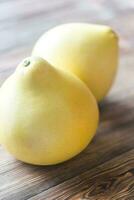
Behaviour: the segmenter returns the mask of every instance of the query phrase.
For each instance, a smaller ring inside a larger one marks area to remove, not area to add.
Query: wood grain
[[[0,5],[0,85],[12,73],[17,65],[22,59],[30,54],[32,47],[37,39],[42,33],[55,25],[68,22],[81,21],[102,24],[107,24],[113,27],[120,37],[120,60],[118,74],[114,85],[111,91],[105,100],[101,103],[100,108],[101,115],[100,124],[96,135],[92,142],[82,153],[71,160],[59,165],[43,167],[29,165],[16,160],[10,155],[0,146],[0,200],[55,200],[53,199],[62,200],[66,199],[75,200],[133,200],[134,198],[134,65],[134,55],[133,53],[134,41],[133,37],[134,33],[134,28],[133,24],[134,18],[134,2],[131,0],[113,0],[109,1],[103,0],[55,0],[51,1],[33,0],[19,0],[1,0]]]

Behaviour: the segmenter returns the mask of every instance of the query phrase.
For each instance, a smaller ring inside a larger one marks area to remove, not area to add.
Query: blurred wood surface
[[[88,148],[79,155],[71,160],[59,165],[53,166],[41,167],[29,165],[16,160],[10,155],[0,146],[0,200],[55,200],[53,199],[62,200],[66,199],[75,200],[128,200],[134,200],[134,24],[134,1],[130,0],[48,0],[0,0],[0,85],[14,70],[19,62],[25,57],[29,55],[35,42],[42,33],[52,27],[62,23],[71,22],[85,22],[103,24],[112,26],[118,34],[120,38],[120,61],[118,73],[114,86],[105,100],[100,106],[101,115],[100,124],[97,134]]]

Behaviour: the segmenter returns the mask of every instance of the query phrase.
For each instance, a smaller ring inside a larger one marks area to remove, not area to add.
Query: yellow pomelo
[[[13,75],[8,78],[2,86],[0,90],[0,136],[1,144],[12,154],[18,159],[28,163],[43,165],[57,164],[71,158],[83,150],[91,140],[95,134],[98,122],[98,107],[95,99],[85,84],[72,74],[55,68],[41,58],[35,57],[29,57],[22,62],[17,68]]]
[[[36,43],[32,53],[33,55],[42,57],[45,59],[57,68],[63,68],[73,73],[78,76],[81,80],[85,82],[92,92],[98,101],[102,100],[105,96],[109,90],[114,80],[117,68],[118,56],[118,40],[117,35],[113,32],[111,28],[107,26],[97,25],[82,23],[71,23],[69,24],[64,24],[56,27],[50,30],[43,35]]]

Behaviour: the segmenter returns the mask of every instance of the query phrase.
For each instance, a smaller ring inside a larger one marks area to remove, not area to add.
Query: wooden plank
[[[96,200],[111,199],[118,200],[133,199],[134,195],[134,194],[131,193],[134,192],[134,161],[133,157],[134,153],[134,150],[132,150],[105,163],[97,167],[87,171],[74,178],[68,180],[59,185],[49,189],[47,191],[43,192],[36,196],[29,199],[32,200],[43,199],[43,198],[51,200],[58,199],[58,200],[69,199],[73,200],[78,199],[87,199]],[[123,157],[125,159],[122,159],[122,155]],[[128,190],[131,189],[130,191]]]

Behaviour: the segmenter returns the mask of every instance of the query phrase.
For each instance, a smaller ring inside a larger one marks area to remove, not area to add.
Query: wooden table
[[[33,44],[44,31],[58,24],[75,21],[81,21],[102,24],[107,24],[111,26],[116,30],[120,37],[120,65],[117,78],[113,88],[105,100],[100,107],[101,115],[100,125],[96,136],[92,142],[85,151],[70,161],[54,166],[41,167],[29,165],[16,160],[12,156],[5,152],[0,145],[0,200],[49,200],[56,199],[61,200],[68,199],[75,200],[79,199],[100,200],[134,200],[134,24],[134,1],[130,0],[52,0],[18,0],[0,0],[0,84],[12,73],[17,65],[22,59],[30,54]]]

